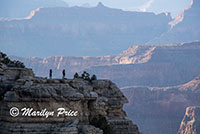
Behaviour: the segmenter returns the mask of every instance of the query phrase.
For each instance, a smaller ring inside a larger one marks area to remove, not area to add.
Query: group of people
[[[83,78],[82,79],[90,81],[95,80],[97,79],[96,75],[92,75],[91,79],[90,76],[90,74],[85,71],[84,71],[82,75],[80,76],[82,77],[79,76],[77,72],[75,73],[74,78],[74,79],[79,78]],[[65,79],[66,74],[65,69],[63,69],[62,74],[62,79]],[[53,72],[51,68],[49,71],[49,78],[52,79]]]
[[[49,71],[49,78],[52,79],[52,76],[53,72],[51,68]],[[65,69],[63,69],[62,74],[62,76],[63,74],[62,79],[65,79],[65,74],[66,76]]]

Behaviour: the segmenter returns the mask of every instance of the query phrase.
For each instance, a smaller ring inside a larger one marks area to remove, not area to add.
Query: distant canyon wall
[[[129,104],[125,106],[125,110],[127,113],[129,118],[133,120],[139,127],[140,131],[146,134],[177,134],[179,130],[179,134],[198,134],[199,130],[199,110],[187,110],[185,117],[184,116],[186,108],[190,106],[200,106],[200,76],[187,83],[182,85],[170,87],[136,87],[138,86],[123,88],[122,90],[128,99],[129,100]]]
[[[101,4],[100,4],[95,7],[88,8],[80,7],[57,7],[41,8],[24,19],[15,19],[7,20],[2,19],[0,22],[0,43],[1,49],[10,55],[24,56],[27,57],[33,56],[42,57],[54,56],[58,55],[65,56],[100,56],[117,54],[130,47],[130,45],[137,44],[142,44],[146,43],[154,38],[159,36],[170,29],[169,22],[173,21],[169,14],[162,13],[157,15],[153,13],[124,11],[119,9],[108,8]]]
[[[151,45],[133,46],[128,49],[120,54],[116,55],[109,56],[93,57],[68,57],[62,56],[43,58],[39,58],[35,57],[27,58],[11,57],[14,59],[24,62],[27,67],[33,68],[36,75],[41,76],[48,77],[49,69],[53,69],[53,77],[62,78],[62,70],[66,68],[66,74],[68,78],[72,78],[76,71],[80,73],[85,70],[91,74],[96,74],[98,78],[110,79],[116,82],[119,87],[134,86],[173,86],[186,83],[194,78],[200,74],[200,42],[194,42],[192,43],[185,43],[164,45],[160,46],[156,45]]]
[[[197,40],[200,40],[200,18],[200,1],[198,0],[193,0],[190,6],[189,6],[182,10],[176,18],[176,19],[169,23],[171,25],[171,29],[164,33],[159,36],[161,37],[155,38],[147,43],[150,44],[161,44],[172,43],[189,42]]]

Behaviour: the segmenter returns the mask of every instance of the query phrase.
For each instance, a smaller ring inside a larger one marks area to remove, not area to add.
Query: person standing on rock
[[[50,69],[49,74],[49,78],[52,79],[52,73],[53,73],[52,69]]]
[[[62,72],[63,76],[62,79],[64,79],[66,74],[65,71],[65,70],[64,68]]]

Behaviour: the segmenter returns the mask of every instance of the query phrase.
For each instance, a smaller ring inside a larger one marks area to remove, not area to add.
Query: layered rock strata
[[[178,134],[199,134],[200,132],[200,106],[195,106],[191,107],[187,107],[186,110],[185,115],[181,123],[180,128]]]
[[[35,77],[30,69],[8,68],[2,68],[2,74],[0,77],[0,126],[1,134],[37,134],[46,133],[59,134],[103,134],[103,130],[93,126],[89,123],[94,117],[103,116],[108,121],[114,134],[122,133],[125,134],[139,134],[137,126],[132,124],[132,122],[126,119],[126,115],[123,109],[123,105],[128,102],[127,99],[116,85],[109,80],[97,80],[89,81],[81,79],[82,78],[68,80],[66,79],[50,79]],[[22,72],[19,74],[25,74],[13,77],[16,74],[16,70]],[[4,72],[10,72],[11,76]]]
[[[185,109],[188,107],[199,106],[200,104],[200,76],[197,76],[196,78],[182,85],[175,86],[171,87],[138,87],[136,86],[123,88],[122,90],[124,94],[129,100],[129,104],[124,107],[125,110],[129,118],[133,120],[139,127],[140,131],[146,134],[176,134],[179,130],[181,122],[185,113]],[[197,117],[199,116],[196,108],[190,108],[196,112],[196,113],[191,111],[187,116],[184,120],[184,125],[182,125],[182,130],[187,124],[188,128],[190,123],[191,123],[193,130],[195,125],[199,122]],[[191,134],[195,134],[193,132],[191,130]],[[180,133],[183,134],[190,134],[188,133]],[[197,115],[193,117],[194,113]],[[189,129],[186,130],[189,132]]]
[[[66,73],[67,77],[72,77],[77,72],[87,71],[91,74],[96,74],[100,78],[105,79],[109,79],[115,82],[119,87],[134,86],[144,86],[159,87],[174,86],[178,85],[183,84],[191,80],[200,74],[200,57],[200,42],[194,42],[190,43],[184,43],[161,45],[147,45],[133,46],[121,53],[117,55],[106,56],[96,57],[71,57],[59,56],[43,58],[38,58],[34,57],[30,58],[25,58],[13,57],[13,59],[23,61],[27,67],[33,68],[36,75],[44,77],[48,76],[49,69],[53,69],[53,77],[61,78],[62,74],[61,73],[63,69],[66,69]]]

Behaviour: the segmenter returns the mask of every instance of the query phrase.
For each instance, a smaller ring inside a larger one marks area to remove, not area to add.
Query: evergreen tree
[[[16,60],[13,61],[5,54],[1,52],[0,52],[3,59],[4,60],[0,61],[9,67],[14,67],[21,68],[25,68],[25,67],[24,63],[23,63],[19,61],[14,61]]]
[[[89,121],[90,125],[92,125],[98,128],[102,129],[104,134],[112,134],[112,132],[113,134],[112,129],[107,120],[104,116],[100,115],[98,115],[98,116],[93,118]]]

